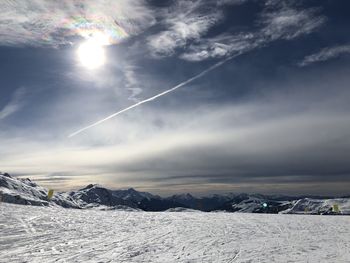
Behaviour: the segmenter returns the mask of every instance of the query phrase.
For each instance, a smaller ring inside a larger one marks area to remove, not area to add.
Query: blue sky
[[[350,133],[349,80],[350,37],[348,31],[350,20],[348,13],[350,6],[347,1],[210,0],[184,1],[141,1],[137,0],[71,1],[48,2],[43,0],[29,1],[12,0],[1,3],[0,32],[0,169],[18,176],[34,178],[46,186],[61,190],[78,188],[89,183],[99,183],[111,188],[132,187],[165,195],[180,192],[200,194],[223,192],[246,192],[304,194],[346,194],[350,186],[349,137]],[[80,45],[99,36],[107,37],[102,49],[106,54],[105,64],[95,69],[84,68],[77,55]],[[134,108],[71,137],[70,134],[128,107],[172,88],[182,83],[187,83],[172,92]]]

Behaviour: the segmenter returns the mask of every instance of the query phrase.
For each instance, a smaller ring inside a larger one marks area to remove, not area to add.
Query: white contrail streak
[[[127,111],[134,108],[139,106],[145,103],[150,102],[160,97],[176,90],[182,87],[203,76],[209,72],[219,67],[229,60],[236,56],[238,54],[231,56],[226,59],[221,61],[217,63],[205,70],[189,79],[179,84],[174,87],[160,93],[154,96],[136,103],[128,107],[110,115],[109,116],[94,123],[78,130],[72,133],[68,136],[69,138],[79,134],[86,130],[98,125]]]

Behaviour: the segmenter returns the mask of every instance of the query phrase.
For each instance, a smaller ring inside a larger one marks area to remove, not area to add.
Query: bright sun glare
[[[92,40],[88,40],[80,45],[78,49],[78,56],[80,63],[84,66],[89,69],[95,69],[101,66],[105,63],[105,51],[102,45],[97,41]]]

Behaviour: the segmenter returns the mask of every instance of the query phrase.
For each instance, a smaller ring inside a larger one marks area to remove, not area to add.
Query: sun
[[[106,59],[105,55],[105,51],[103,45],[98,42],[91,39],[83,43],[79,46],[77,52],[80,63],[85,67],[89,69],[94,69],[98,68],[104,64]]]

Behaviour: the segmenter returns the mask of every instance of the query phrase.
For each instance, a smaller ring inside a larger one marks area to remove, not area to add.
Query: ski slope
[[[112,210],[104,211],[94,209],[66,209],[59,207],[50,207],[28,206],[0,203],[0,262],[156,262],[301,262],[350,262],[350,216],[335,216],[264,214],[185,212],[149,212]]]

